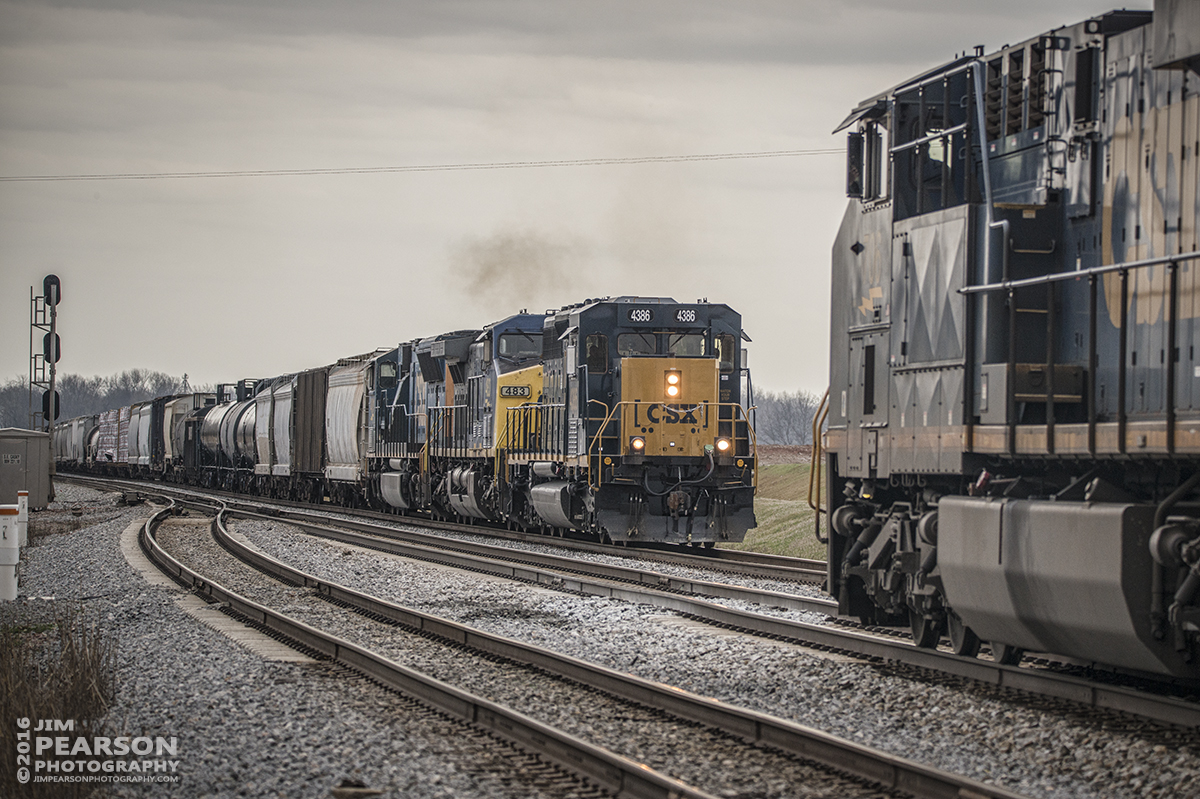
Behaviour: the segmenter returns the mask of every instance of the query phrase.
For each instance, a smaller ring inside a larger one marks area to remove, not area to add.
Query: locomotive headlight
[[[641,453],[644,449],[645,445],[645,441],[643,437],[637,436],[630,439],[630,449],[637,453]]]
[[[680,395],[681,385],[681,373],[677,370],[668,370],[665,375],[665,392],[668,397],[672,398],[676,398]]]
[[[731,445],[731,441],[726,438],[719,438],[716,443],[717,448],[721,453],[725,453],[730,449]]]

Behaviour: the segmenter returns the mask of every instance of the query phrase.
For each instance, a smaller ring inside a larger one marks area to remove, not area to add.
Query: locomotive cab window
[[[737,342],[734,336],[727,334],[718,334],[714,339],[716,351],[719,361],[719,369],[722,374],[729,374],[733,372],[735,367],[736,347]]]
[[[657,353],[656,335],[652,333],[623,333],[618,335],[617,343],[618,353],[621,357],[639,355],[652,355]]]
[[[540,334],[516,332],[501,335],[499,341],[499,355],[503,358],[515,361],[525,360],[539,357],[542,352],[542,338]]]
[[[672,333],[668,335],[668,353],[677,356],[689,356],[696,357],[705,355],[705,335],[701,333],[689,333],[685,334]]]
[[[586,337],[586,363],[589,374],[601,374],[609,371],[608,362],[608,337],[603,334],[592,334]]]
[[[895,174],[894,187],[897,220],[961,205],[966,202],[967,176],[970,166],[967,147],[969,96],[967,72],[959,72],[897,95],[894,103],[896,140],[893,152]]]
[[[398,377],[398,364],[391,361],[381,361],[378,365],[378,378],[380,387],[385,388],[391,388],[396,385]]]
[[[864,203],[884,201],[889,195],[890,162],[888,124],[889,117],[863,123],[860,132],[850,133],[847,155],[847,195],[861,199]]]

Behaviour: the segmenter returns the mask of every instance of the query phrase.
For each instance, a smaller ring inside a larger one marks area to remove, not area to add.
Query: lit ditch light
[[[672,369],[667,371],[665,377],[666,382],[665,391],[668,398],[676,398],[680,395],[681,389],[681,373],[677,370]]]
[[[723,438],[719,438],[716,443],[717,450],[722,453],[725,453],[729,451],[732,445],[731,439]]]
[[[630,438],[630,449],[636,453],[640,453],[644,451],[645,443],[645,438],[638,436]]]

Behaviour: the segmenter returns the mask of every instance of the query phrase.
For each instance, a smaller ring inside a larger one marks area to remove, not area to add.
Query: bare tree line
[[[60,420],[98,413],[160,396],[178,393],[183,383],[183,379],[160,372],[133,368],[119,374],[106,377],[95,376],[89,378],[74,374],[59,375],[56,381],[56,389],[60,395]],[[35,389],[33,398],[34,408],[30,408],[29,384],[26,377],[15,377],[0,384],[0,427],[28,428],[30,424],[30,411],[41,407],[40,392]],[[191,390],[205,390],[202,386]]]
[[[812,422],[820,400],[818,395],[803,390],[774,392],[769,390],[755,390],[753,398],[755,410],[755,431],[758,444],[777,445],[808,445],[812,443]]]

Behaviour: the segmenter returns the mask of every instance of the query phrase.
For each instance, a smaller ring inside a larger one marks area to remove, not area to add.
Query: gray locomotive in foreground
[[[1024,650],[1056,653],[1101,667],[1200,678],[1200,290],[1197,234],[1200,219],[1200,3],[1160,0],[1151,11],[1114,11],[992,52],[959,57],[860,104],[848,117],[848,206],[833,249],[831,377],[823,466],[829,503],[828,584],[841,613],[880,623],[909,624],[917,644],[930,647],[946,632],[956,652],[972,657],[987,640],[998,660],[1015,664]]]
[[[585,302],[545,314],[519,313],[481,329],[456,331],[349,358],[308,371],[221,387],[219,392],[164,397],[56,425],[54,443],[58,468],[161,479],[277,498],[419,513],[445,519],[484,521],[546,532],[583,531],[611,541],[704,545],[741,540],[754,523],[755,440],[745,404],[741,316],[727,306],[705,302],[681,303],[665,298],[621,297]]]

